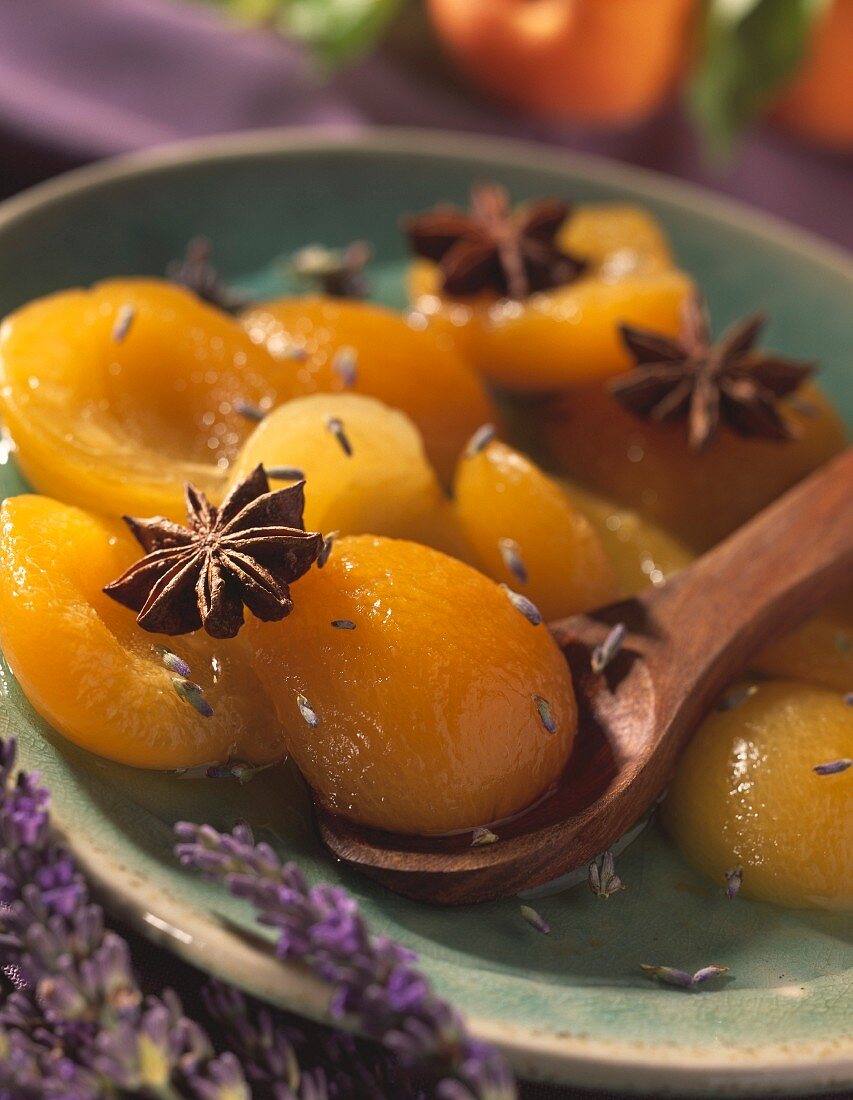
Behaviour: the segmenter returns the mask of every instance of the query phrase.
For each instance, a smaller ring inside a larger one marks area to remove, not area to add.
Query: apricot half
[[[123,525],[46,498],[28,495],[5,500],[0,511],[0,643],[8,663],[36,711],[61,734],[83,748],[122,763],[157,769],[183,768],[235,758],[258,765],[278,760],[286,754],[275,715],[254,673],[242,639],[214,640],[202,631],[173,640],[145,633],[135,623],[134,614],[102,593],[103,585],[119,576],[140,554],[138,545]],[[177,692],[174,680],[184,679],[164,663],[159,641],[185,663],[213,713],[206,718]]]
[[[428,456],[442,481],[449,482],[457,458],[467,438],[482,423],[496,420],[497,412],[481,382],[447,336],[423,330],[392,311],[372,304],[319,297],[311,298],[285,298],[268,302],[245,312],[241,322],[255,344],[265,346],[274,358],[300,355],[299,377],[303,393],[348,391],[376,397],[389,406],[404,411],[421,431]]]
[[[494,295],[482,294],[456,298],[441,295],[440,270],[428,260],[416,260],[410,269],[409,294],[413,306],[437,329],[453,335],[464,354],[487,379],[508,390],[547,391],[626,370],[631,364],[618,333],[619,323],[633,323],[675,336],[679,333],[681,304],[693,286],[688,275],[675,269],[664,234],[651,216],[639,208],[612,205],[580,207],[571,214],[560,234],[559,244],[588,263],[590,268],[572,284],[532,295],[524,301],[497,300]]]
[[[697,550],[706,549],[736,529],[782,493],[841,450],[845,440],[845,429],[835,409],[817,387],[804,385],[796,401],[784,402],[785,411],[800,435],[790,443],[742,437],[723,425],[706,451],[698,453],[690,448],[684,422],[664,423],[642,420],[622,408],[600,382],[575,388],[541,408],[540,426],[544,435],[550,466],[581,484],[643,514]]]
[[[553,785],[565,766],[576,730],[577,715],[570,674],[565,659],[544,625],[534,626],[515,608],[500,587],[475,570],[437,551],[409,542],[363,536],[339,539],[323,569],[314,569],[293,586],[295,609],[283,623],[248,622],[245,629],[259,676],[274,701],[290,753],[324,803],[335,812],[360,823],[397,833],[440,834],[489,824],[524,809]]]
[[[611,602],[618,594],[617,576],[600,538],[583,513],[575,508],[558,484],[521,453],[495,440],[474,454],[466,455],[459,462],[454,487],[454,507],[480,566],[493,579],[504,582],[532,600],[546,620],[556,619]]]
[[[187,291],[159,280],[111,280],[88,290],[69,290],[31,303],[6,319],[0,329],[0,398],[4,418],[17,447],[16,458],[29,482],[37,489],[65,501],[110,514],[165,515],[181,519],[183,484],[189,479],[216,501],[226,485],[228,467],[254,424],[239,413],[239,403],[273,405],[297,392],[296,363],[276,361],[225,314],[203,303]]]
[[[291,469],[294,480],[304,473],[307,484],[305,512],[306,529],[344,534],[373,534],[409,539],[431,545],[463,558],[469,555],[454,515],[426,455],[420,433],[407,416],[373,398],[356,394],[318,394],[291,401],[273,411],[260,423],[243,448],[232,473],[236,482],[262,463],[273,479]]]
[[[696,557],[683,543],[660,526],[650,521],[634,509],[620,506],[593,492],[581,488],[575,483],[560,479],[560,486],[578,512],[587,518],[597,533],[615,570],[619,583],[619,596],[633,595],[650,586],[660,586],[672,574],[688,565]]]
[[[716,711],[707,719],[686,750],[662,808],[664,822],[688,860],[722,885],[726,871],[740,865],[743,870],[743,894],[792,907],[853,908],[853,845],[850,838],[853,819],[853,768],[836,774],[816,775],[814,767],[853,757],[853,709],[840,694],[793,682],[779,681],[753,685],[753,693],[731,709]]]
[[[853,692],[853,585],[834,596],[802,625],[765,649],[754,664],[758,670],[771,676],[800,679],[844,693]]]

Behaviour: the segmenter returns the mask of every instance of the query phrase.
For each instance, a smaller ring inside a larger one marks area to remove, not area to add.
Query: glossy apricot
[[[758,670],[772,676],[799,679],[826,687],[845,694],[853,690],[853,586],[831,598],[819,612],[812,616],[802,625],[764,650],[754,664]]]
[[[669,248],[660,226],[647,212],[633,206],[580,206],[568,219],[558,239],[563,246],[590,263],[587,272],[571,285],[532,295],[523,302],[496,300],[494,295],[481,294],[462,298],[442,297],[438,268],[427,260],[416,260],[410,268],[409,295],[413,305],[429,322],[431,327],[453,335],[463,353],[488,380],[508,390],[548,391],[629,369],[630,363],[617,331],[620,323],[629,322],[676,335],[680,327],[680,307],[692,284],[688,276],[674,268]]]
[[[797,402],[787,402],[786,413],[800,432],[798,440],[782,443],[739,436],[723,425],[708,450],[699,454],[689,447],[684,423],[656,423],[638,418],[620,407],[601,383],[576,388],[541,409],[540,422],[552,467],[580,484],[637,511],[674,534],[692,548],[702,551],[726,536],[785,491],[844,447],[845,429],[835,409],[816,386],[803,387]]]
[[[532,600],[546,620],[553,620],[611,602],[619,593],[616,573],[599,536],[581,511],[575,508],[560,487],[523,454],[496,440],[477,453],[461,458],[454,483],[454,503],[457,514],[481,568],[494,579],[509,585]]]
[[[400,833],[438,834],[485,825],[522,810],[553,785],[566,764],[576,729],[576,709],[568,665],[544,625],[534,626],[514,608],[500,587],[469,566],[416,543],[364,536],[339,539],[325,567],[313,570],[293,586],[295,609],[282,623],[248,622],[244,632],[253,649],[256,670],[275,704],[292,756],[324,803],[333,811],[365,825]],[[536,695],[550,703],[550,733],[537,708]]]
[[[696,557],[681,541],[633,509],[622,507],[597,494],[581,488],[575,483],[560,479],[560,486],[578,512],[585,516],[597,533],[616,572],[621,596],[633,595],[650,586],[659,586],[665,583],[667,578],[690,563]]]
[[[743,867],[742,892],[747,896],[792,907],[853,908],[853,845],[849,842],[853,810],[853,768],[835,775],[816,775],[813,766],[853,756],[853,711],[840,694],[789,681],[770,681],[758,684],[753,695],[730,710],[712,712],[687,748],[662,808],[663,822],[688,860],[723,887],[725,871],[738,865]]]
[[[302,355],[298,375],[304,393],[349,391],[374,397],[406,413],[421,431],[428,456],[444,482],[449,482],[455,462],[467,438],[483,423],[497,419],[496,409],[481,382],[447,336],[422,330],[417,319],[411,322],[392,311],[373,304],[318,297],[308,298],[285,298],[269,302],[248,311],[241,320],[254,343],[265,346],[274,357]]]
[[[641,119],[660,105],[670,93],[690,54],[690,20],[697,7],[696,0],[497,0],[428,0],[428,11],[444,45],[466,76],[497,100],[545,118],[597,124],[624,124]]]
[[[177,638],[163,638],[138,629],[133,613],[102,594],[101,588],[141,556],[138,545],[121,522],[102,518],[47,498],[29,495],[8,499],[0,510],[0,643],[5,657],[33,707],[58,732],[81,747],[120,763],[158,769],[183,768],[235,758],[260,765],[282,758],[285,752],[275,715],[253,671],[242,639],[214,640],[202,632]],[[186,662],[214,712],[204,717],[176,693],[173,676],[154,647],[161,642]]]
[[[233,479],[238,482],[260,463],[274,475],[277,468],[296,467],[306,478],[305,529],[345,534],[375,534],[416,540],[465,558],[468,554],[458,524],[425,453],[421,435],[406,415],[370,397],[354,394],[317,394],[288,402],[267,416],[248,439],[233,469]]]
[[[17,447],[17,460],[30,483],[41,491],[68,502],[110,514],[163,514],[182,519],[182,483],[190,479],[216,500],[225,485],[228,467],[254,425],[237,411],[238,401],[271,406],[299,391],[295,362],[276,361],[229,317],[170,283],[149,279],[121,279],[102,283],[89,290],[70,290],[35,301],[7,318],[0,329],[0,401],[3,417]],[[133,316],[124,338],[114,335],[125,310]]]

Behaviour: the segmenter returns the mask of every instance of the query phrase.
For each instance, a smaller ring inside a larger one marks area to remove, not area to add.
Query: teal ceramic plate
[[[464,1010],[475,1033],[502,1046],[522,1075],[620,1089],[729,1094],[853,1087],[851,920],[839,914],[784,910],[744,900],[727,903],[718,887],[693,873],[653,827],[621,857],[619,870],[630,889],[605,904],[581,886],[535,903],[553,929],[547,938],[527,927],[513,901],[447,911],[405,901],[350,873],[325,854],[311,828],[302,792],[285,770],[265,773],[246,786],[144,773],[106,763],[64,744],[37,718],[7,672],[0,733],[19,736],[25,766],[41,769],[54,794],[56,817],[110,907],[180,954],[278,1004],[321,1018],[327,1010],[326,991],[297,968],[274,965],[246,907],[177,865],[172,853],[172,824],[181,817],[227,827],[239,816],[247,819],[283,854],[298,860],[311,878],[343,883],[358,897],[375,928],[415,948],[436,988]],[[650,207],[668,229],[681,263],[702,281],[719,324],[761,304],[772,314],[769,342],[790,354],[821,359],[824,383],[853,423],[851,262],[831,248],[740,208],[653,175],[528,147],[421,133],[388,133],[336,141],[291,132],[195,143],[74,173],[6,204],[0,213],[0,314],[48,291],[120,274],[159,273],[195,233],[211,235],[224,273],[254,291],[273,292],[277,284],[270,251],[283,252],[315,240],[334,245],[365,237],[376,244],[378,297],[401,306],[402,247],[396,219],[442,198],[462,201],[472,179],[497,178],[519,197],[556,193],[582,201],[636,200]],[[646,961],[693,969],[712,961],[728,964],[731,979],[712,991],[688,994],[648,982],[638,966]],[[23,488],[10,458],[0,471],[4,496]]]

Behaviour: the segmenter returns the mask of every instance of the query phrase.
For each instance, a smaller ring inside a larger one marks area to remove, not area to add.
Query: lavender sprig
[[[283,863],[268,844],[256,842],[248,825],[238,823],[231,834],[220,833],[210,826],[179,822],[177,853],[183,863],[226,885],[233,894],[250,902],[260,922],[278,930],[277,954],[284,959],[298,959],[332,987],[331,1011],[334,1018],[352,1017],[364,1034],[383,1044],[407,1069],[429,1071],[447,1077],[438,1084],[437,1096],[444,1100],[511,1100],[517,1094],[507,1066],[496,1052],[468,1036],[461,1016],[432,991],[427,980],[413,965],[416,955],[386,936],[372,936],[355,900],[342,888],[322,884],[310,887],[294,863]]]
[[[425,1094],[401,1072],[393,1056],[347,1035],[324,1036],[315,1028],[313,1037],[225,986],[213,986],[206,997],[213,1030],[185,1017],[179,998],[168,990],[158,997],[145,996],[134,973],[127,942],[105,927],[103,910],[92,902],[85,882],[68,851],[50,833],[49,796],[36,775],[15,775],[15,745],[0,739],[0,1100],[111,1100],[135,1095],[164,1100],[391,1100],[426,1100]],[[8,990],[2,972],[18,989]]]

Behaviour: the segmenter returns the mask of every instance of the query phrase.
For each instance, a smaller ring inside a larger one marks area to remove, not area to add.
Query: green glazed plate
[[[447,911],[406,901],[347,871],[328,856],[313,833],[301,788],[286,768],[263,773],[245,787],[228,780],[188,780],[115,766],[68,746],[40,722],[5,668],[0,733],[19,737],[24,766],[41,770],[53,793],[56,819],[111,910],[191,961],[275,1003],[317,1018],[326,1016],[328,992],[300,969],[272,962],[267,943],[245,906],[176,864],[172,850],[174,821],[188,818],[225,828],[244,817],[285,856],[297,859],[310,877],[344,884],[357,896],[373,926],[415,948],[437,989],[464,1010],[475,1033],[502,1046],[521,1074],[555,1081],[628,1090],[726,1095],[853,1088],[853,928],[844,914],[785,910],[741,899],[728,903],[718,885],[692,873],[656,828],[649,829],[620,857],[619,872],[630,889],[604,903],[581,885],[534,902],[553,930],[542,937],[522,920],[515,900]],[[820,358],[823,382],[853,425],[853,264],[840,252],[749,211],[654,175],[526,146],[423,133],[388,132],[338,140],[291,131],[198,142],[81,170],[9,202],[0,211],[0,315],[45,292],[121,274],[160,274],[194,234],[209,235],[226,276],[259,293],[281,289],[271,256],[317,240],[332,246],[367,237],[377,248],[377,297],[402,306],[403,252],[397,218],[443,199],[463,201],[472,179],[500,179],[519,198],[558,193],[579,201],[639,201],[664,223],[682,264],[702,282],[718,325],[760,305],[771,313],[769,343],[795,356]],[[711,962],[728,964],[731,976],[713,989],[690,993],[653,984],[640,970],[640,963],[661,963],[691,970]],[[9,457],[0,468],[2,496],[24,489]]]

